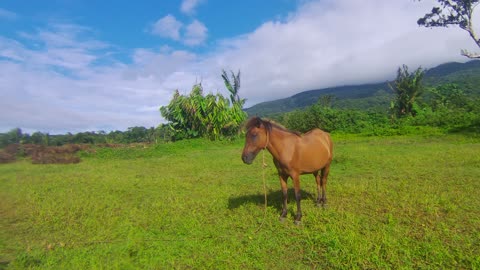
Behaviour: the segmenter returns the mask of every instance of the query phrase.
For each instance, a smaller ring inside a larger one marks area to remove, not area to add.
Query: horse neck
[[[297,135],[291,133],[287,131],[281,130],[277,128],[273,127],[269,133],[268,136],[267,150],[270,152],[275,159],[281,161],[285,159],[289,159],[291,154],[288,147],[284,147],[286,144],[292,147]]]

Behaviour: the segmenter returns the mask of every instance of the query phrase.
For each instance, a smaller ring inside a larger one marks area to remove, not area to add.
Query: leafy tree
[[[173,139],[175,134],[168,124],[161,124],[156,128],[154,133],[155,135],[155,141],[156,143],[159,139],[166,142],[168,141],[172,141],[172,137]]]
[[[160,107],[160,112],[165,119],[170,122],[170,126],[175,135],[174,139],[191,138],[198,137],[199,135],[204,133],[205,126],[201,126],[200,124],[205,121],[203,112],[206,107],[206,103],[203,96],[203,90],[201,84],[198,84],[193,87],[189,96],[180,95],[178,90],[175,91],[172,99],[168,105]]]
[[[428,93],[431,97],[430,100],[430,104],[433,110],[444,108],[454,109],[470,107],[470,101],[465,93],[459,86],[455,84],[449,83],[450,84],[445,84],[434,87],[428,89]]]
[[[474,9],[478,6],[480,0],[437,0],[441,6],[437,7],[434,7],[431,12],[426,14],[417,21],[418,25],[428,27],[447,27],[451,25],[458,25],[461,29],[465,30],[480,48],[480,37],[478,37],[474,29],[473,18]],[[480,58],[480,53],[473,53],[463,49],[460,54],[470,58]]]
[[[10,144],[16,143],[20,143],[23,135],[22,130],[19,128],[15,128],[9,131],[10,132],[0,134],[0,147],[4,147]]]
[[[327,95],[320,96],[317,102],[318,103],[325,107],[332,107],[332,105],[334,102],[336,98],[336,96],[331,94],[327,94]]]
[[[31,135],[30,139],[30,143],[36,144],[40,144],[39,145],[43,143],[44,141],[44,137],[45,135],[43,133],[39,132],[35,132]]]
[[[224,136],[231,136],[237,133],[240,124],[246,119],[246,113],[242,111],[243,100],[238,97],[239,77],[236,76],[236,84],[238,87],[233,87],[234,91],[231,97],[234,101],[231,105],[229,100],[220,94],[212,95],[214,94],[203,95],[203,89],[201,84],[194,85],[189,95],[182,95],[176,90],[170,103],[166,106],[161,106],[160,111],[163,117],[170,122],[169,125],[173,132],[175,139],[192,138],[204,136],[213,139],[218,139]]]
[[[135,127],[129,127],[127,131],[125,132],[124,133],[124,138],[125,142],[129,143],[142,142],[149,142],[149,132],[147,128],[141,126],[137,126]]]
[[[410,115],[415,116],[416,112],[413,107],[416,105],[416,99],[422,94],[423,90],[423,86],[422,81],[425,73],[421,66],[412,73],[410,73],[407,66],[403,65],[397,72],[397,76],[393,84],[389,84],[390,88],[391,88],[395,95],[395,99],[392,103],[392,109],[396,116],[401,117]]]
[[[112,131],[107,134],[105,139],[106,141],[106,143],[124,143],[126,142],[124,138],[124,132],[117,130],[113,131]]]

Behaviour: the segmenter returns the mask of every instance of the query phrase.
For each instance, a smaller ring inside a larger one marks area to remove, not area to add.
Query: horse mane
[[[245,125],[245,127],[247,131],[253,127],[255,126],[259,128],[261,124],[262,125],[266,128],[268,132],[271,132],[273,128],[281,130],[298,136],[302,135],[299,132],[290,130],[283,126],[269,119],[263,119],[259,117],[253,117],[249,119]]]

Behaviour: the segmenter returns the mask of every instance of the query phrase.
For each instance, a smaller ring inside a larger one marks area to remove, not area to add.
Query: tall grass
[[[280,224],[278,217],[281,207],[281,193],[274,167],[270,161],[266,170],[268,205],[264,225],[256,232],[263,220],[264,203],[260,155],[252,166],[241,163],[240,154],[243,142],[211,142],[203,140],[192,140],[143,148],[123,149],[98,149],[96,153],[83,153],[81,163],[66,165],[34,165],[24,161],[0,165],[0,268],[86,269],[229,268],[303,269],[308,268],[458,268],[480,268],[480,154],[479,138],[440,135],[431,137],[335,137],[335,157],[328,185],[329,204],[327,209],[315,208],[315,182],[312,176],[302,176],[303,213],[302,226],[293,225],[294,199],[290,189],[289,221]]]

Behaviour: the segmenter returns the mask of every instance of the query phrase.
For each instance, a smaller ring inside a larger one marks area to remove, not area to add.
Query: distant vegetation
[[[180,95],[177,91],[169,104],[161,109],[162,114],[170,122],[154,127],[131,127],[127,130],[106,132],[102,131],[82,132],[75,134],[52,135],[47,133],[37,132],[30,134],[24,132],[18,127],[6,133],[0,133],[0,148],[14,143],[59,146],[67,144],[110,144],[157,143],[197,137],[206,137],[212,139],[236,137],[242,122],[246,119],[246,114],[272,118],[292,129],[302,131],[317,127],[333,132],[346,133],[362,133],[368,135],[386,135],[416,132],[420,129],[427,130],[435,129],[443,131],[480,131],[480,60],[463,63],[449,63],[427,70],[415,71],[410,75],[407,66],[400,68],[396,81],[374,84],[351,86],[344,86],[303,92],[289,98],[262,103],[242,111],[245,100],[239,97],[240,81],[240,72],[228,74],[223,70],[222,77],[230,94],[228,98],[218,94],[204,95],[201,84],[194,85],[189,95]],[[403,114],[394,111],[398,106],[392,86],[403,76],[407,78],[411,75],[421,75],[421,92],[409,106],[410,113]]]
[[[331,95],[323,96],[314,104],[305,108],[277,115],[277,120],[292,129],[304,132],[313,128],[320,128],[331,132],[344,133],[361,133],[365,135],[392,135],[416,133],[435,130],[439,132],[465,131],[470,132],[480,132],[480,99],[478,95],[469,94],[458,85],[450,83],[424,88],[422,84],[423,72],[420,68],[412,73],[408,73],[408,68],[405,66],[399,69],[398,76],[391,86],[394,93],[388,110],[381,111],[375,110],[345,109],[333,107],[331,100],[335,100]]]
[[[93,144],[116,143],[124,144],[141,142],[152,143],[170,139],[168,129],[165,125],[161,125],[157,128],[131,127],[124,131],[112,131],[108,133],[103,131],[95,132],[82,132],[74,134],[70,133],[65,134],[53,135],[47,133],[35,132],[31,134],[23,132],[20,128],[16,128],[6,133],[0,133],[0,147],[4,147],[10,144],[18,143],[25,144],[35,144],[49,146],[59,146],[67,144]]]

